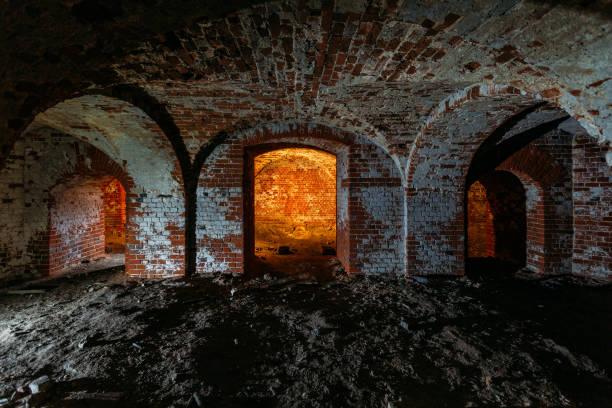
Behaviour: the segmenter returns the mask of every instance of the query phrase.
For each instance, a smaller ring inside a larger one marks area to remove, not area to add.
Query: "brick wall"
[[[457,108],[451,108],[437,120],[432,122],[418,141],[410,160],[407,179],[407,258],[408,274],[463,274],[465,267],[465,235],[464,214],[466,178],[470,164],[475,153],[484,140],[509,117],[530,104],[519,96],[507,95],[508,96],[468,100]]]
[[[451,108],[430,124],[419,141],[409,164],[407,197],[408,203],[408,273],[464,273],[464,188],[466,176],[472,160],[479,146],[505,121],[531,104],[519,97],[508,95],[502,99],[493,97],[465,101],[459,108]],[[571,271],[572,202],[571,197],[571,135],[559,130],[542,135],[531,145],[524,148],[499,166],[499,170],[509,171],[518,177],[526,188],[527,206],[527,263],[537,271],[549,273],[562,273]],[[533,125],[529,121],[535,120],[527,117],[526,122],[519,122],[505,137],[509,137]],[[546,112],[534,115],[535,119],[546,120],[557,117]]]
[[[116,179],[109,180],[109,176],[83,178],[78,176],[70,180],[64,180],[50,191],[49,207],[50,205],[48,240],[48,273],[52,275],[57,274],[74,265],[102,257],[108,252],[125,252],[126,222],[126,195],[121,183]]]
[[[105,238],[104,223],[104,211],[102,189],[114,177],[126,188],[126,270],[128,274],[146,277],[156,277],[183,273],[185,236],[183,223],[184,206],[182,197],[149,190],[135,184],[133,178],[120,166],[101,151],[71,136],[44,127],[31,130],[16,145],[9,163],[0,172],[1,216],[7,232],[0,237],[0,280],[5,281],[33,278],[56,272],[84,259],[103,255]],[[93,190],[89,187],[96,180],[105,180]]]
[[[101,224],[101,251],[103,255],[104,235],[102,220],[96,213],[95,209],[101,210],[101,184],[96,189],[90,185],[83,189],[87,212],[80,215],[79,198],[75,191],[69,189],[65,182],[73,183],[72,187],[79,185],[94,174],[93,168],[106,165],[107,174],[111,174],[112,162],[100,160],[103,156],[96,157],[100,152],[88,145],[69,136],[54,132],[47,128],[39,128],[28,133],[20,140],[14,151],[12,162],[0,172],[0,190],[4,196],[1,213],[6,217],[5,223],[11,232],[0,237],[0,247],[7,249],[3,254],[5,267],[0,270],[1,280],[13,280],[38,277],[49,273],[51,262],[55,262],[52,272],[64,268],[58,263],[65,259],[69,265],[72,261],[67,249],[71,244],[60,240],[71,240],[71,234],[67,231],[74,226],[77,219],[85,223],[98,233]],[[64,214],[76,213],[74,218],[64,218]],[[85,246],[74,251],[81,253]],[[58,231],[49,230],[54,225]],[[75,178],[76,174],[82,174],[80,178]],[[55,204],[60,205],[52,210]],[[52,194],[53,188],[57,194]]]
[[[532,271],[543,273],[552,272],[557,265],[551,263],[550,259],[547,255],[547,236],[549,242],[556,238],[551,232],[547,234],[547,224],[551,227],[551,223],[546,217],[546,210],[547,206],[545,193],[540,185],[531,178],[520,172],[515,171],[514,174],[520,179],[525,190],[526,224],[526,259],[525,266]]]
[[[197,248],[198,271],[244,272],[249,219],[244,178],[247,172],[245,158],[249,150],[267,144],[313,147],[336,155],[336,218],[338,256],[350,273],[462,273],[464,268],[465,228],[465,179],[473,156],[484,140],[511,116],[534,103],[531,99],[515,94],[480,98],[474,90],[465,100],[433,114],[412,151],[403,143],[393,143],[394,159],[380,145],[354,133],[311,124],[267,125],[233,133],[208,156],[200,175],[197,197]],[[114,102],[101,111],[98,99],[86,99],[80,106],[68,101],[45,117],[46,122],[79,134],[77,138],[36,127],[17,143],[0,174],[1,216],[7,235],[0,238],[0,280],[39,276],[52,261],[43,248],[49,248],[50,190],[83,170],[93,178],[109,173],[126,185],[126,264],[129,275],[144,277],[160,277],[183,273],[185,249],[183,182],[172,147],[151,121],[124,103]],[[544,273],[574,272],[608,277],[610,269],[610,239],[606,229],[610,214],[609,190],[610,170],[605,163],[605,150],[581,136],[572,144],[573,133],[549,132],[497,167],[517,175],[526,190],[527,222],[527,265]],[[206,97],[224,108],[218,112],[228,123],[215,122],[219,129],[229,126],[231,130],[242,127],[238,119],[243,109],[255,116],[264,105],[270,112],[260,117],[258,122],[270,122],[280,99],[263,94],[253,106],[246,102],[239,109],[213,92]],[[200,144],[199,121],[209,113],[191,119],[193,99],[185,98],[185,106],[174,105],[185,138],[190,138],[190,152],[194,154]],[[380,134],[394,132],[401,123],[397,116],[387,122],[382,115],[376,129]],[[92,120],[84,124],[65,116],[71,112]],[[406,166],[407,180],[404,184],[396,162]],[[137,124],[126,122],[124,115],[139,115]],[[323,110],[332,116],[340,112],[326,106]],[[340,121],[350,128],[346,116]],[[244,96],[234,95],[237,102]]]
[[[68,183],[62,183],[51,190],[50,195],[49,233],[49,262],[48,271],[49,275],[55,275],[74,265],[99,258],[105,256],[105,216],[103,194],[103,187],[108,181],[91,179],[73,186]]]
[[[581,275],[588,275],[601,278],[612,278],[612,171],[605,161],[606,147],[596,144],[593,139],[581,133],[575,137],[573,152],[573,167],[574,183],[573,188],[574,243],[572,264],[574,273]]]
[[[573,270],[571,263],[574,231],[573,226],[573,207],[572,192],[573,188],[572,171],[572,141],[576,134],[560,130],[556,130],[546,134],[535,140],[530,148],[523,151],[539,151],[539,153],[523,160],[533,169],[527,173],[542,186],[544,197],[544,209],[538,213],[544,216],[546,264],[544,268],[548,273],[569,273]]]
[[[184,274],[185,256],[185,237],[184,216],[185,210],[183,197],[175,195],[169,195],[157,193],[132,193],[127,193],[126,272],[134,277],[151,278],[159,278]]]
[[[294,124],[266,127],[232,135],[210,155],[203,168],[198,191],[198,272],[222,271],[243,272],[250,248],[245,246],[245,218],[248,222],[248,210],[245,205],[243,173],[247,167],[244,160],[246,151],[267,144],[288,145],[317,148],[337,155],[337,237],[338,256],[350,273],[402,273],[404,269],[403,256],[403,200],[400,174],[393,160],[381,149],[356,135],[321,126],[305,124]]]
[[[573,223],[573,213],[571,168],[572,164],[571,155],[572,135],[561,131],[556,130],[543,135],[532,143],[516,153],[497,168],[511,172],[519,178],[526,190],[527,220],[527,266],[533,270],[543,273],[571,273]]]
[[[130,178],[129,186],[119,177],[126,190],[126,270],[129,275],[141,277],[162,277],[185,273],[185,198],[182,171],[172,143],[154,120],[141,109],[126,101],[101,95],[86,95],[64,101],[37,116],[37,122],[71,135],[82,144],[97,150]],[[150,109],[156,111],[155,106]]]
[[[26,210],[25,203],[23,169],[25,161],[25,153],[27,142],[23,139],[18,139],[11,153],[0,172],[0,224],[2,228],[2,234],[0,234],[0,283],[13,280],[24,279],[30,279],[36,276],[36,271],[28,270],[24,267],[28,243],[25,239],[24,226],[24,214]]]
[[[254,200],[255,244],[257,255],[274,253],[278,251],[279,246],[288,246],[292,252],[302,254],[321,255],[323,246],[336,249],[336,160],[334,155],[313,149],[293,148],[284,148],[261,154],[254,158]]]

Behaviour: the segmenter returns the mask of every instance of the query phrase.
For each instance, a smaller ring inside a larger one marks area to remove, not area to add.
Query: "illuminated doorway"
[[[247,247],[247,268],[256,273],[267,272],[278,275],[314,274],[323,273],[326,268],[325,262],[336,255],[336,156],[320,150],[301,147],[285,147],[253,153],[247,173],[252,183],[247,192],[247,223],[245,243]]]

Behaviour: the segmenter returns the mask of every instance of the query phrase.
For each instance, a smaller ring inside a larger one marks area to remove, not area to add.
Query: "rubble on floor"
[[[498,279],[374,277],[348,279],[345,275],[320,282],[306,275],[250,279],[218,274],[186,280],[134,281],[126,278],[121,268],[57,279],[38,293],[0,294],[0,407],[200,407],[251,406],[314,407],[343,406],[408,407],[447,406],[604,406],[612,400],[611,353],[612,287],[573,277],[559,277],[542,280],[505,276]]]

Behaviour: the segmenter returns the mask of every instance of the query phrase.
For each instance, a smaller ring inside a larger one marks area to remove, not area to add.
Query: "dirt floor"
[[[333,262],[336,258],[328,255],[303,255],[299,254],[279,255],[274,254],[256,258],[252,265],[255,276],[264,276],[267,274],[281,278],[298,275],[307,275],[317,280],[329,280],[336,276],[336,271],[329,264]]]
[[[501,273],[494,265],[481,264],[470,278],[436,278],[409,280],[402,277],[314,280],[305,275],[251,280],[223,275],[200,277],[191,280],[135,281],[126,279],[121,267],[40,282],[0,293],[0,406],[28,406],[67,407],[348,407],[541,406],[610,406],[612,402],[612,286],[574,277],[538,278],[523,272],[516,276]],[[38,394],[30,395],[29,382],[45,375],[49,378]],[[40,293],[15,292],[38,289]]]

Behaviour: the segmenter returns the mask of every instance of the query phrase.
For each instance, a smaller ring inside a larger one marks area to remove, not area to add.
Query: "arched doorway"
[[[524,267],[526,262],[527,234],[526,199],[525,189],[519,178],[509,172],[503,171],[495,171],[483,175],[469,187],[467,194],[467,247],[468,265],[475,267],[487,260],[490,266],[492,261],[505,269],[516,270]]]
[[[271,146],[250,150],[247,162],[246,208],[248,213],[245,240],[247,256],[247,263],[251,273],[270,273],[278,275],[291,275],[303,273],[325,275],[329,269],[325,263],[336,254],[336,216],[337,212],[336,197],[336,156],[330,153],[309,147],[293,146]]]
[[[116,179],[112,179],[103,189],[104,216],[105,234],[105,253],[124,253],[126,246],[126,192],[120,181]]]
[[[251,265],[255,257],[254,204],[254,158],[261,154],[284,148],[308,148],[334,155],[336,160],[336,251],[337,263],[333,269],[339,274],[343,268],[347,274],[379,274],[404,272],[406,263],[403,217],[404,190],[398,166],[387,153],[369,140],[358,135],[322,125],[300,123],[284,125],[271,125],[229,135],[209,155],[202,169],[198,185],[198,269],[201,273],[223,271],[239,274],[253,272]]]
[[[100,259],[110,253],[119,258],[125,253],[126,241],[126,195],[125,190],[120,181],[110,176],[90,177],[84,178],[78,176],[64,181],[53,188],[50,192],[49,233],[49,275],[57,275],[78,264]]]

